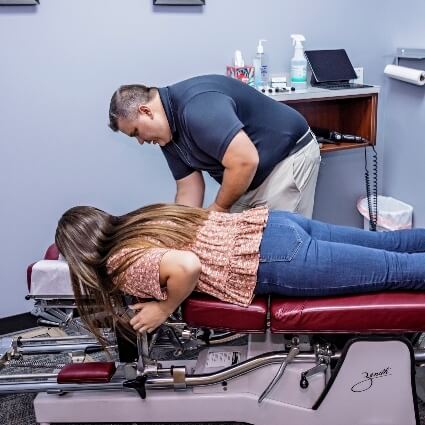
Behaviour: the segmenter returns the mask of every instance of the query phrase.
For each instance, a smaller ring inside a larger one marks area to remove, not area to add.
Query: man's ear
[[[151,108],[146,105],[140,104],[137,109],[140,114],[150,116],[148,117],[153,118],[153,113],[151,109]]]

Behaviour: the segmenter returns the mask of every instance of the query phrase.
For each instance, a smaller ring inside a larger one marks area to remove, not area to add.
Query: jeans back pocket
[[[295,257],[301,246],[303,241],[299,230],[297,229],[298,225],[290,220],[285,219],[277,223],[272,222],[268,223],[264,231],[260,247],[260,262],[284,261],[289,262]]]

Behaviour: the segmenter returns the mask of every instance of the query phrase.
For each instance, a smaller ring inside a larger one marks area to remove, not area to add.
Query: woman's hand
[[[163,323],[165,322],[168,317],[171,313],[167,307],[163,302],[159,301],[151,301],[153,302],[139,303],[135,304],[129,307],[133,310],[139,310],[135,315],[129,322],[135,331],[142,332],[146,331],[149,332],[153,332],[157,328]]]

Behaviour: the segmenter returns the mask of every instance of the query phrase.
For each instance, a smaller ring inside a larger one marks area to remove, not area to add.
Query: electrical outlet
[[[355,72],[358,78],[350,80],[350,82],[358,84],[363,84],[363,74],[364,70],[363,67],[354,67]]]

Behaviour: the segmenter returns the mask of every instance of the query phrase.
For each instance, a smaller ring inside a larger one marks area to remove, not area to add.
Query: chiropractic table
[[[27,377],[11,382],[0,380],[0,393],[38,392],[34,405],[37,421],[41,424],[76,422],[243,422],[256,425],[373,425],[419,425],[415,385],[415,370],[425,363],[425,352],[422,333],[425,329],[425,292],[387,292],[347,296],[312,298],[258,297],[246,308],[226,303],[206,295],[192,294],[169,320],[151,335],[141,334],[137,335],[137,355],[133,361],[72,363],[45,378],[31,379]],[[66,263],[60,260],[54,244],[47,251],[44,259],[28,267],[29,298],[35,301],[35,312],[43,323],[63,326],[73,321],[74,302]],[[173,350],[174,358],[163,361],[152,357],[155,345],[166,337]],[[15,350],[20,343],[15,341]]]

